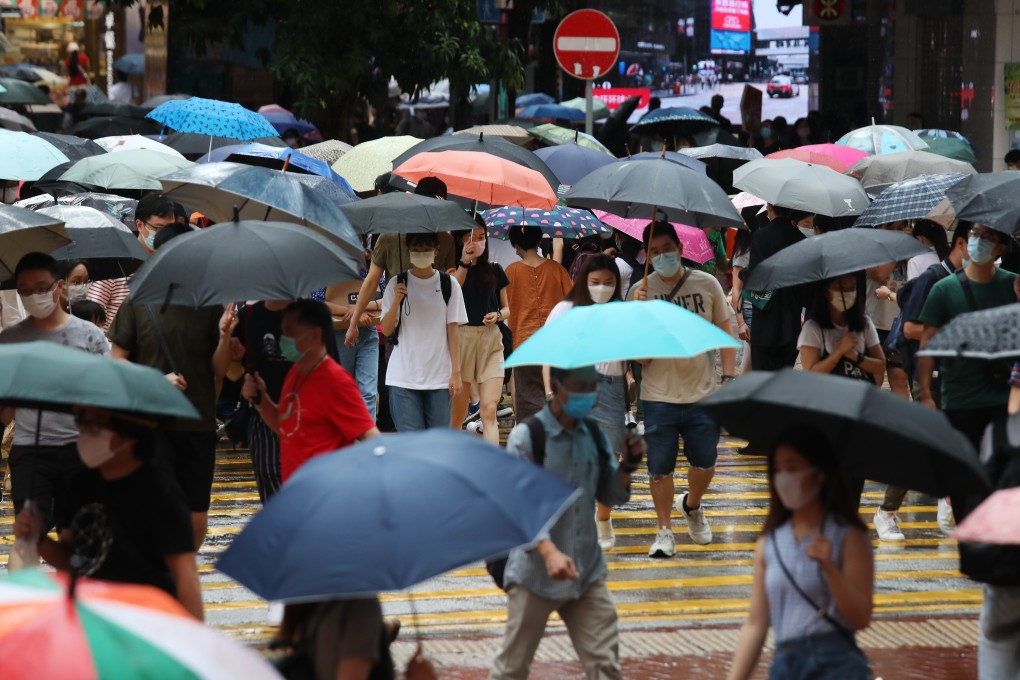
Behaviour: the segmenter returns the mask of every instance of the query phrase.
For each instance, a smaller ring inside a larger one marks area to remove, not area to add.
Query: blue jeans
[[[450,426],[452,404],[449,389],[429,390],[416,390],[388,385],[390,411],[397,432],[403,433]]]
[[[709,469],[715,467],[717,456],[717,448],[721,433],[715,421],[694,404],[680,404],[652,401],[644,401],[645,438],[647,446],[649,475],[653,477],[672,475],[675,470],[679,449],[679,437],[683,437],[685,454],[691,466],[701,469]]]
[[[336,332],[336,338],[341,366],[350,373],[357,383],[360,393],[372,418],[376,418],[376,403],[378,390],[379,350],[379,338],[377,330],[374,326],[359,328],[358,338],[354,347],[348,349],[344,344],[344,333]]]
[[[867,680],[871,677],[866,658],[846,637],[839,633],[832,633],[794,639],[777,644],[768,680]]]
[[[591,414],[591,418],[595,420],[609,441],[611,453],[619,453],[624,436],[624,414],[625,410],[624,387],[625,376],[615,376],[599,375],[599,383],[597,403]]]

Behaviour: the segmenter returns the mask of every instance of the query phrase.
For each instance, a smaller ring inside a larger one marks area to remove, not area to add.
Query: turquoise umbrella
[[[48,171],[58,165],[69,162],[68,157],[45,139],[23,132],[0,130],[0,180],[35,181]]]
[[[720,328],[680,306],[660,300],[640,302],[613,302],[573,308],[544,326],[518,347],[503,365],[507,368],[530,365],[547,365],[566,369],[606,362],[654,358],[691,358],[716,349],[740,347],[740,343]]]

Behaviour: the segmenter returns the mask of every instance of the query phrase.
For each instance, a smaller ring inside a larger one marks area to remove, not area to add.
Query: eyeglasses
[[[78,414],[75,418],[75,422],[80,432],[91,435],[99,435],[103,430],[108,429],[108,425],[86,420],[86,416],[83,414]]]
[[[18,289],[17,292],[20,297],[28,297],[34,295],[46,294],[52,291],[59,280],[55,280],[44,288],[40,288],[28,290]]]
[[[143,224],[147,226],[148,228],[154,232],[158,232],[159,231],[166,226],[169,226],[170,224],[174,224],[174,222],[170,222],[166,224],[162,225],[155,225],[145,220],[141,220]]]
[[[992,244],[998,246],[999,238],[996,231],[981,231],[981,232],[972,229],[970,233],[974,237]]]

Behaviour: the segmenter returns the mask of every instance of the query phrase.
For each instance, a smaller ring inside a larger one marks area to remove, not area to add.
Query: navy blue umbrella
[[[535,151],[535,155],[542,159],[550,168],[563,185],[573,185],[589,173],[605,165],[615,162],[614,156],[577,144],[563,144],[557,146],[545,147]]]
[[[666,136],[672,135],[685,136],[704,131],[711,127],[716,127],[720,124],[713,118],[695,109],[687,107],[672,107],[657,109],[645,115],[631,129],[631,133],[645,133],[658,132]]]
[[[577,492],[572,486],[537,465],[514,458],[476,436],[447,429],[433,429],[422,432],[386,435],[316,458],[305,464],[251,521],[220,558],[216,568],[267,600],[310,600],[401,590],[451,570],[531,543],[560,516]]]
[[[528,119],[553,120],[584,121],[586,112],[556,104],[541,104],[526,107],[518,113],[518,117]]]

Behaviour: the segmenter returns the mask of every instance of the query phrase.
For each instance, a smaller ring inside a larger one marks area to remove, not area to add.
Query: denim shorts
[[[861,651],[840,633],[832,633],[799,638],[777,643],[768,680],[867,680],[871,677],[867,659]]]
[[[715,466],[717,458],[717,448],[721,433],[718,424],[696,405],[644,401],[644,414],[645,437],[648,453],[648,468],[650,476],[659,477],[674,474],[679,450],[679,438],[683,438],[685,455],[690,465],[700,469],[709,469]]]

